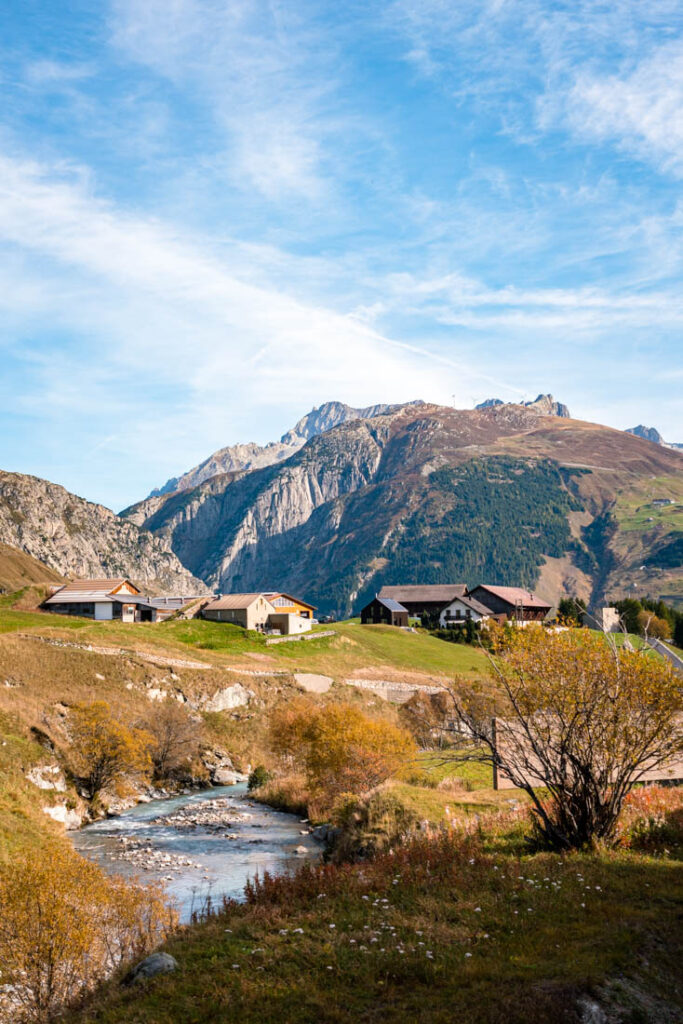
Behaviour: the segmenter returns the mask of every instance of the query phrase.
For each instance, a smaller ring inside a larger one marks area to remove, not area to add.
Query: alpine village
[[[682,1021],[681,950],[683,578],[683,446],[575,419],[549,394],[524,404],[486,401],[471,411],[417,402],[358,409],[333,401],[311,411],[277,443],[226,447],[117,515],[37,476],[0,472],[0,1021],[151,1024],[227,1022],[554,1022],[631,1024]]]

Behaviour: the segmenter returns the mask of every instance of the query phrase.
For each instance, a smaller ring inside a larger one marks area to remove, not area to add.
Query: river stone
[[[175,971],[178,966],[177,962],[174,957],[166,953],[159,952],[150,955],[138,964],[128,973],[124,979],[124,984],[129,985],[141,983],[148,979],[160,974],[169,973]]]

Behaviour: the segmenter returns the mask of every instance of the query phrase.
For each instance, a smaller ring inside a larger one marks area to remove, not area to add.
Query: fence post
[[[496,745],[496,719],[494,716],[491,721],[492,739],[494,754],[497,754]],[[498,765],[494,756],[493,769],[493,786],[494,790],[498,790]]]

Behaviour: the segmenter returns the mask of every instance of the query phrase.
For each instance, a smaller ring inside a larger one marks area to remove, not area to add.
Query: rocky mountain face
[[[529,408],[543,415],[550,415],[565,418],[571,418],[570,412],[567,406],[555,400],[551,394],[539,394],[534,400],[521,403],[523,407]],[[495,398],[491,398],[475,406],[475,409],[479,411],[504,405],[505,404],[502,400]]]
[[[369,419],[395,411],[402,406],[381,404],[363,408],[354,408],[339,402],[327,402],[307,414],[277,442],[273,442],[260,446],[252,442],[225,447],[215,452],[203,462],[179,477],[171,478],[160,488],[153,490],[148,497],[153,498],[176,492],[190,489],[219,474],[264,468],[284,461],[294,454],[310,439],[331,429],[339,424],[359,419]],[[419,401],[408,404],[420,405]]]
[[[683,598],[683,568],[677,564],[681,524],[670,510],[683,509],[683,456],[633,435],[548,412],[556,402],[549,400],[523,405],[500,404],[466,412],[422,403],[347,421],[314,436],[285,461],[249,471],[245,469],[214,476],[190,490],[150,499],[124,513],[170,546],[184,564],[212,588],[225,592],[283,588],[306,596],[324,613],[349,614],[385,584],[460,581],[473,585],[485,578],[503,584],[532,586],[553,603],[568,592],[598,602],[606,596],[617,597],[637,581],[639,591]],[[661,506],[661,496],[670,496],[671,505]]]
[[[642,438],[651,442],[676,450],[683,450],[683,444],[680,443],[666,442],[658,430],[653,427],[648,427],[640,423],[637,427],[628,428],[626,432]]]
[[[123,520],[104,507],[78,497],[60,486],[36,477],[0,471],[0,541],[31,556],[62,576],[83,577],[111,577],[124,575],[171,593],[204,593],[207,587],[184,568],[164,539],[137,528],[133,523]]]

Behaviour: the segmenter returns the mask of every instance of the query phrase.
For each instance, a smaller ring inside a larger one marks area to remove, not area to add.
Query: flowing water
[[[248,798],[245,785],[236,785],[140,804],[116,817],[95,822],[72,835],[75,847],[80,854],[96,862],[108,872],[145,879],[163,881],[170,896],[176,902],[183,921],[188,921],[193,910],[200,909],[208,895],[214,903],[224,897],[241,898],[246,880],[264,872],[281,873],[310,858],[319,858],[321,848],[309,834],[302,834],[308,826],[296,817],[256,803]]]

